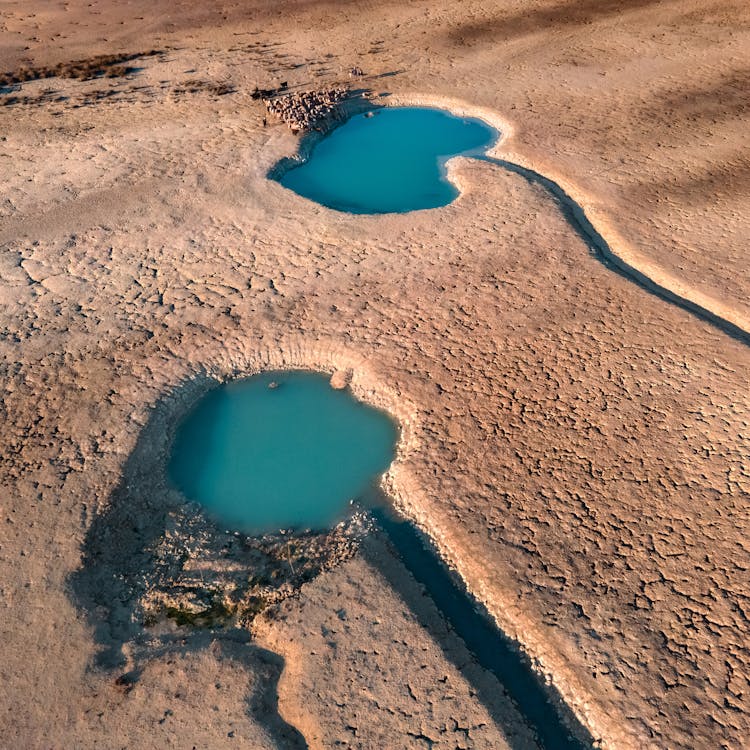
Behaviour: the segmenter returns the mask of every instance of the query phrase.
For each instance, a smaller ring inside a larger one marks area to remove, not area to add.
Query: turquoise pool
[[[225,527],[255,534],[285,529],[323,529],[332,526],[346,514],[350,500],[358,498],[376,481],[392,461],[398,436],[396,425],[386,414],[356,400],[348,390],[333,390],[326,375],[308,372],[268,372],[212,389],[178,427],[168,468],[168,476],[187,498],[198,502]]]
[[[457,117],[443,110],[420,107],[388,107],[352,117],[316,144],[307,160],[285,172],[280,178],[281,184],[304,197],[336,210],[357,214],[375,214],[410,211],[445,206],[457,198],[458,190],[447,178],[445,162],[451,157],[458,155],[481,155],[498,139],[498,132],[480,120]]]
[[[269,372],[217,387],[208,393],[178,426],[168,467],[170,479],[187,497],[201,504],[223,527],[255,535],[285,529],[327,529],[347,514],[349,500],[364,496],[393,459],[398,435],[396,425],[386,414],[356,400],[348,390],[334,390],[323,373],[299,372]],[[455,582],[437,553],[413,527],[386,508],[371,507],[371,513],[412,575],[426,588],[444,618],[467,645],[481,666],[497,675],[546,750],[582,750],[582,745],[567,733],[528,662],[477,609],[471,596]]]

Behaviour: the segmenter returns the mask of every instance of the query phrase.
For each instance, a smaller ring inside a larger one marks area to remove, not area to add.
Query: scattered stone
[[[151,549],[154,566],[140,583],[141,595],[136,594],[140,621],[148,628],[169,620],[179,627],[216,629],[238,625],[246,627],[259,615],[297,593],[302,585],[351,557],[370,524],[360,512],[326,532],[299,531],[235,537],[233,532],[220,532],[198,509],[184,508],[172,513],[169,527]]]
[[[331,122],[340,119],[340,103],[351,96],[350,90],[343,85],[324,89],[291,93],[279,96],[276,90],[263,90],[257,89],[250,94],[253,99],[263,98],[268,112],[275,115],[295,132],[319,131],[323,132],[330,126]]]

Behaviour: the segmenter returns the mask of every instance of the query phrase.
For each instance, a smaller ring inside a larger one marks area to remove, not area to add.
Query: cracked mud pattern
[[[312,747],[387,748],[398,738],[399,747],[447,749],[468,748],[529,750],[537,747],[499,683],[477,667],[461,641],[447,629],[423,590],[413,581],[403,566],[393,558],[380,537],[365,542],[360,555],[308,586],[300,603],[286,602],[274,617],[273,624],[261,631],[261,643],[285,655],[297,668],[284,675],[282,711],[301,730]],[[304,708],[311,699],[325,711],[324,715]]]
[[[419,713],[402,677],[371,700],[332,708],[319,679],[344,674],[313,625],[332,618],[325,591],[354,613],[354,603],[373,587],[360,557],[316,580],[309,592],[284,604],[285,621],[268,624],[267,643],[295,638],[284,667],[264,650],[249,652],[211,633],[186,638],[183,653],[155,650],[131,691],[90,669],[98,645],[87,614],[74,607],[68,578],[81,564],[81,546],[95,517],[105,511],[154,404],[191,376],[225,377],[270,365],[351,368],[359,394],[390,409],[406,426],[407,439],[388,485],[406,510],[437,537],[464,577],[511,635],[519,638],[607,747],[742,748],[750,735],[750,348],[645,291],[600,264],[547,194],[519,176],[487,163],[460,162],[455,170],[465,194],[441,210],[397,217],[351,217],[326,211],[286,191],[263,176],[280,157],[291,154],[297,142],[280,127],[262,128],[262,112],[238,92],[221,96],[183,83],[193,77],[250,91],[260,75],[328,79],[310,50],[317,42],[301,32],[262,43],[295,42],[295,55],[309,55],[306,70],[278,48],[208,38],[149,62],[122,93],[99,101],[89,93],[103,82],[54,79],[63,103],[15,104],[1,109],[0,322],[3,396],[0,477],[7,496],[2,503],[0,596],[4,691],[0,725],[21,746],[111,747],[114,740],[162,748],[167,738],[188,737],[199,746],[232,747],[238,736],[252,748],[342,737],[369,748],[378,726],[411,733],[403,747],[438,746],[448,716],[491,717],[494,727],[473,728],[465,747],[501,746],[503,708],[489,708],[457,675],[455,712],[441,688],[433,699],[418,693]],[[611,170],[625,144],[633,156],[608,186],[595,176],[588,186],[617,217],[634,243],[661,261],[678,245],[684,279],[710,290],[725,285],[727,300],[742,300],[746,276],[733,238],[742,232],[743,192],[693,210],[671,191],[672,172],[683,167],[652,149],[632,129],[607,147],[591,136],[593,121],[570,138]],[[426,87],[475,99],[532,125],[536,147],[574,175],[576,161],[538,112],[574,118],[542,82],[525,105],[520,92],[532,79],[543,54],[528,41],[531,79],[510,74],[503,101],[486,93],[497,72],[481,39],[464,27],[455,67],[411,59],[409,72],[385,80],[402,93]],[[367,686],[373,671],[418,658],[406,649],[379,658],[364,654],[346,679]],[[597,99],[587,76],[600,77],[590,66],[575,79],[576,96],[591,96],[595,113],[612,105],[608,87]],[[629,176],[642,167],[661,204],[653,206],[644,187],[632,203],[621,201]],[[430,669],[441,670],[440,638],[414,626],[414,645],[435,656]],[[622,52],[630,44],[648,46],[628,24],[612,35]],[[374,56],[376,72],[403,69],[395,51]],[[369,43],[383,38],[368,10],[357,33]],[[358,626],[340,647],[354,653],[368,631]],[[720,12],[698,21],[704,35],[718,34]],[[279,679],[281,720],[265,724]],[[351,19],[346,11],[329,42],[342,45]],[[404,39],[422,24],[400,9]],[[577,36],[566,54],[589,66]],[[717,70],[696,67],[696,87]],[[35,96],[50,80],[23,84]],[[498,34],[522,33],[498,19]],[[565,21],[564,34],[577,33],[577,20]]]

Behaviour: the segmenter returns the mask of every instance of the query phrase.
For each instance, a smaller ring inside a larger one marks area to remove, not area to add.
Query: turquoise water
[[[308,372],[270,372],[221,386],[209,392],[178,427],[168,468],[170,478],[188,498],[198,502],[227,528],[258,533],[289,529],[327,529],[346,514],[350,499],[368,495],[368,490],[392,460],[398,435],[394,422],[384,413],[358,402],[348,391],[331,389],[327,375]],[[472,597],[455,582],[434,548],[426,545],[413,525],[375,506],[371,513],[414,578],[422,583],[447,622],[466,644],[481,666],[498,676],[545,750],[583,750],[584,746],[570,736],[551,705],[529,663],[476,608]],[[398,591],[399,581],[392,582]]]
[[[457,117],[443,110],[417,107],[393,107],[374,111],[370,116],[362,115],[354,116],[315,145],[308,160],[286,172],[280,179],[281,184],[302,196],[334,209],[357,214],[373,214],[410,211],[447,205],[457,197],[459,190],[447,179],[445,164],[448,158],[457,155],[481,154],[497,140],[498,133],[480,120]]]
[[[223,385],[209,392],[178,427],[168,468],[169,477],[187,498],[198,502],[226,527],[254,534],[282,529],[325,529],[344,517],[350,501],[362,495],[391,463],[399,433],[393,421],[384,413],[357,401],[348,390],[334,390],[325,375],[307,372],[271,372]]]

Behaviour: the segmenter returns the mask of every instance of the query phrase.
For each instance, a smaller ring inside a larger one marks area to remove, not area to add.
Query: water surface
[[[457,585],[435,549],[425,545],[414,526],[377,505],[383,495],[372,491],[373,483],[392,461],[398,435],[395,423],[384,413],[357,401],[349,391],[332,389],[327,375],[309,372],[270,372],[220,386],[208,393],[178,427],[168,468],[170,477],[187,497],[200,503],[226,527],[254,534],[285,529],[328,529],[348,511],[350,499],[367,498],[372,513],[411,574],[424,585],[443,617],[463,640],[480,665],[500,679],[545,750],[582,750],[582,744],[570,737],[527,660],[505,638],[490,620],[477,612],[472,596]]]
[[[256,533],[286,529],[327,529],[344,515],[351,501],[361,496],[391,463],[397,439],[397,427],[386,414],[356,400],[348,390],[333,390],[326,375],[307,372],[270,372],[225,384],[208,393],[177,429],[168,471],[170,478],[187,498],[198,502],[228,528]]]
[[[461,118],[439,109],[419,107],[389,107],[352,117],[315,145],[308,160],[284,173],[280,179],[281,184],[303,196],[331,208],[357,214],[377,214],[440,207],[450,203],[458,196],[458,189],[447,179],[445,163],[452,155],[480,155],[496,141],[498,133],[479,119]]]

